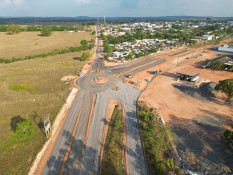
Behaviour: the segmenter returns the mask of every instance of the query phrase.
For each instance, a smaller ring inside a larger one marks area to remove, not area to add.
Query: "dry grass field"
[[[45,135],[37,124],[39,123],[40,119],[44,119],[47,113],[50,114],[51,121],[53,121],[64,103],[71,90],[71,86],[68,83],[60,81],[62,77],[70,75],[78,75],[84,63],[72,58],[81,56],[82,52],[77,53],[77,52],[43,58],[38,58],[31,60],[22,61],[9,64],[0,64],[0,148],[0,175],[23,174],[27,174],[32,163],[35,157],[41,148],[46,139]],[[26,55],[38,52],[43,53],[56,48],[61,49],[70,46],[79,45],[81,39],[94,39],[94,37],[88,33],[83,34],[59,32],[54,32],[52,36],[48,38],[37,36],[38,32],[26,33],[27,32],[12,36],[1,34],[6,41],[7,37],[12,38],[12,41],[7,41],[9,44],[3,44],[2,37],[0,42],[1,54],[3,51],[3,45],[8,51],[13,50],[16,52],[9,53],[8,56],[19,56]],[[11,128],[11,119],[16,116],[19,116],[25,119],[28,119],[34,123],[34,139],[26,142],[18,142]],[[22,47],[18,48],[15,43],[18,37]],[[39,46],[31,45],[38,40]],[[25,43],[29,43],[30,49],[26,49],[28,45]],[[21,37],[25,35],[25,39]],[[10,44],[14,40],[14,44]]]
[[[46,37],[40,36],[40,32],[22,32],[18,34],[12,35],[8,35],[8,34],[4,32],[0,32],[0,58],[25,57],[23,56],[33,55],[50,52],[51,51],[55,49],[59,49],[58,50],[74,46],[79,46],[82,39],[85,39],[89,41],[95,37],[89,32],[83,33],[78,33],[76,32],[74,33],[62,31],[63,32],[53,32],[51,36],[50,37]]]

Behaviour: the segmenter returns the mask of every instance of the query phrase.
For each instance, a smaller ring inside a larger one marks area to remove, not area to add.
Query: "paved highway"
[[[84,98],[84,101],[82,111],[78,124],[74,138],[74,139],[72,142],[71,148],[65,167],[63,174],[66,175],[78,174],[81,165],[82,151],[84,148],[84,140],[87,129],[88,120],[90,115],[91,107],[93,96],[93,94],[86,94]]]
[[[43,170],[42,175],[53,175],[58,174],[59,171],[67,148],[68,144],[75,122],[77,118],[82,105],[85,93],[86,92],[82,91],[80,92],[79,92],[78,96],[75,101],[71,108],[62,128],[61,132],[57,139],[49,158]]]
[[[68,156],[68,158],[65,164],[63,174],[98,175],[98,168],[103,137],[103,133],[105,122],[105,117],[108,97],[120,100],[124,106],[126,119],[127,149],[128,156],[129,174],[132,175],[146,175],[147,171],[138,125],[136,109],[136,104],[140,91],[123,83],[122,81],[122,77],[118,77],[113,74],[120,73],[123,71],[131,71],[132,74],[149,68],[162,63],[164,60],[150,56],[122,65],[114,67],[105,67],[102,59],[99,58],[99,54],[103,53],[103,48],[99,46],[100,42],[98,38],[97,42],[96,57],[91,71],[85,76],[79,79],[76,83],[81,89],[66,119],[61,132],[54,146],[50,156],[42,173],[44,175],[56,175],[60,170],[74,126],[81,108],[82,110],[78,123]],[[87,132],[87,125],[90,113],[93,95],[96,94],[96,100],[88,134],[86,143],[83,142]],[[93,80],[100,77],[104,77],[108,79],[108,82],[104,83],[97,83]],[[119,89],[118,91],[111,90],[118,85]],[[97,73],[98,66],[100,69],[100,73]]]

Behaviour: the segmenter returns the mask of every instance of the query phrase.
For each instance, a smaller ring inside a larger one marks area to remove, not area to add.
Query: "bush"
[[[163,126],[163,125],[155,112],[157,112],[152,108],[148,108],[145,104],[140,102],[138,105],[139,116],[142,136],[142,140],[144,144],[146,158],[149,168],[149,174],[170,174],[167,172],[175,170],[174,169],[174,163],[170,153],[171,147],[171,143],[169,139],[169,137],[173,135],[172,134],[171,130],[167,127]]]
[[[231,131],[227,129],[224,131],[224,138],[228,144],[232,144],[233,146],[233,131]]]
[[[133,58],[132,54],[129,54],[126,58],[126,60],[132,60]]]
[[[96,31],[94,29],[92,32],[92,35],[95,35],[96,33]]]
[[[34,136],[34,127],[33,123],[28,120],[25,120],[17,124],[17,127],[15,133],[19,141],[27,141],[31,140]]]
[[[174,167],[174,163],[172,158],[169,158],[167,161],[167,165],[169,169],[173,169]]]
[[[7,29],[7,30],[10,35],[12,35],[20,33],[21,29],[20,26],[13,25],[9,25]]]
[[[43,26],[41,32],[42,36],[51,36],[52,32],[52,27],[48,26]]]
[[[81,58],[80,59],[81,61],[85,61],[91,56],[89,52],[83,52]]]

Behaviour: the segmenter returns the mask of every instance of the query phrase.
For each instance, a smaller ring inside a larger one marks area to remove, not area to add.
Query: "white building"
[[[212,35],[203,35],[202,38],[202,40],[212,40],[214,36]]]
[[[121,52],[113,52],[112,58],[113,57],[114,58],[118,58],[123,56],[123,53]]]

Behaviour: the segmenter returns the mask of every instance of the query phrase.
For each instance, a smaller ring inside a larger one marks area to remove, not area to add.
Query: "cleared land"
[[[89,32],[83,33],[71,32],[67,32],[61,31],[63,32],[53,32],[51,36],[49,37],[43,37],[40,32],[22,32],[18,34],[12,35],[8,35],[8,34],[4,32],[0,32],[0,58],[6,58],[18,57],[22,57],[30,55],[34,55],[49,52],[55,49],[59,49],[58,50],[67,48],[80,46],[80,41],[84,39],[89,41],[95,37]]]
[[[70,92],[71,88],[68,82],[62,82],[60,78],[70,75],[78,75],[84,63],[72,58],[81,56],[81,52],[79,53],[72,53],[44,58],[40,58],[8,64],[0,64],[0,107],[1,111],[0,120],[0,174],[4,175],[11,174],[27,174],[32,163],[35,157],[41,148],[46,139],[42,129],[38,125],[41,119],[45,119],[46,114],[50,114],[51,123],[55,118],[65,101]],[[31,121],[34,123],[34,129],[35,133],[34,139],[27,142],[18,142],[14,135],[14,133],[11,129],[11,120],[15,115]],[[72,44],[67,41],[63,42],[62,37],[66,41],[64,34],[58,32],[57,35],[60,35],[60,42],[54,41],[55,46],[48,44],[49,47],[44,46],[44,51],[60,47],[63,48],[71,45],[65,45],[65,42]],[[72,45],[79,44],[81,39],[94,39],[94,37],[89,34],[76,34],[80,37],[79,38],[71,37],[74,41]],[[26,42],[23,38],[24,48],[27,53],[25,55],[32,53],[34,48],[27,49]],[[5,35],[8,37],[20,37],[20,35],[35,35],[36,31],[32,33],[22,33],[18,35],[11,36]],[[39,36],[35,36],[43,40],[43,39],[47,40],[52,39],[53,36],[48,38],[44,38]],[[13,50],[14,50],[18,47],[15,45],[16,48],[8,46]],[[21,51],[17,51],[16,54],[22,54]],[[4,45],[1,43],[0,47],[3,48]],[[39,49],[34,51],[41,51],[42,47]],[[68,36],[71,33],[67,33]]]
[[[158,68],[164,70],[159,76],[155,77],[146,90],[142,94],[139,100],[144,101],[148,106],[157,108],[167,125],[171,126],[175,135],[175,141],[177,148],[179,154],[183,160],[184,165],[189,169],[195,172],[203,173],[218,174],[229,172],[233,172],[233,163],[232,159],[233,153],[232,149],[224,142],[223,137],[224,128],[233,120],[233,106],[226,102],[226,98],[221,94],[215,94],[213,90],[214,84],[208,82],[218,83],[221,80],[232,78],[233,73],[231,72],[206,70],[202,68],[204,64],[203,60],[208,59],[212,59],[223,53],[208,50],[208,53],[203,53],[203,48],[194,49],[193,57],[194,56],[202,52],[203,56],[199,58],[192,58],[190,54],[178,57],[178,55],[175,57],[167,57],[168,61]],[[176,82],[177,77],[176,72],[182,70],[188,70],[199,73],[201,81],[196,84],[192,84],[185,82]],[[143,72],[140,76],[145,77],[149,72]],[[190,56],[190,59],[184,59]]]

